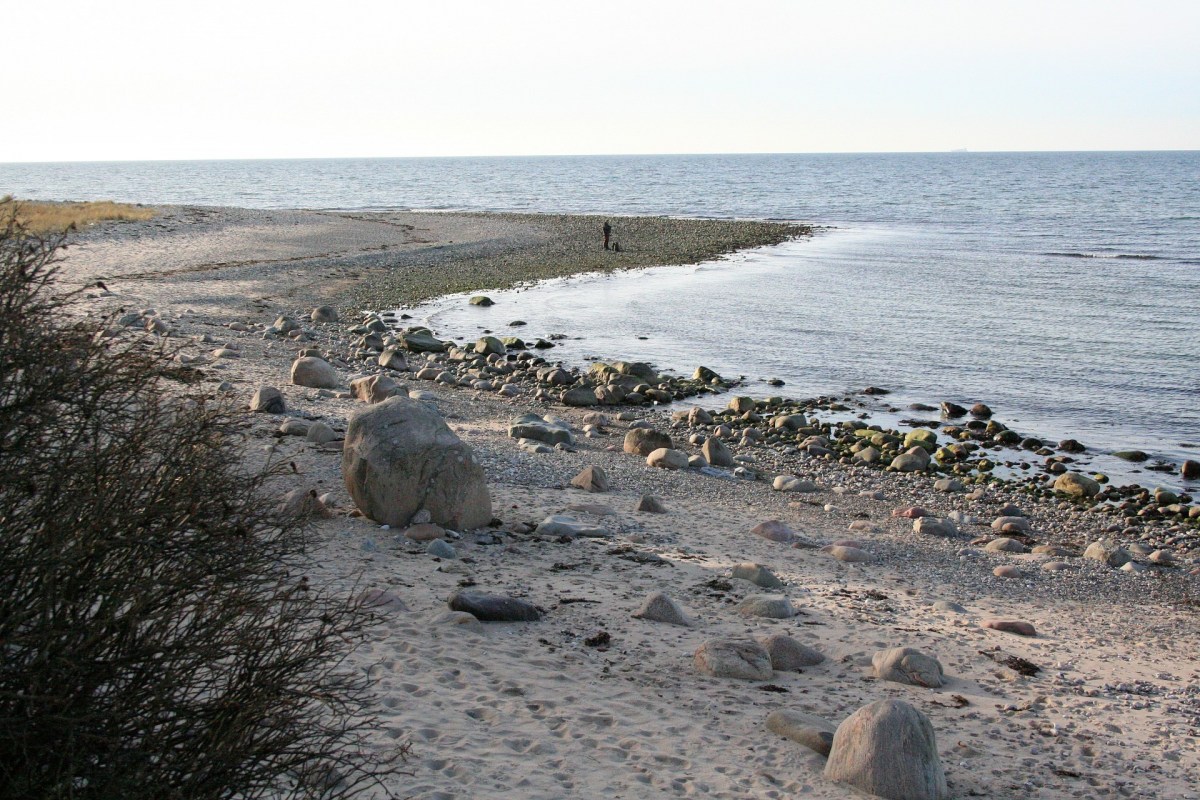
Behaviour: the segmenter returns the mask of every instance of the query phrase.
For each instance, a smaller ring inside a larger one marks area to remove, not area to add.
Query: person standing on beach
[[[603,226],[603,245],[605,250],[609,249],[610,236],[612,229],[610,223],[606,220]]]

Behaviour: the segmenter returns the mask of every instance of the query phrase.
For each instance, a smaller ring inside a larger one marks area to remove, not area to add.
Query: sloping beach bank
[[[380,679],[380,748],[413,741],[412,775],[391,789],[399,797],[578,796],[849,797],[852,791],[822,778],[823,758],[765,727],[771,711],[807,712],[834,724],[875,698],[902,698],[930,716],[953,797],[1187,797],[1199,773],[1195,734],[1200,723],[1192,556],[1183,543],[1165,547],[1179,566],[1155,565],[1138,552],[1143,532],[1112,531],[1143,569],[1125,572],[1079,555],[1113,522],[1068,502],[1034,499],[997,489],[943,493],[928,475],[886,473],[731,436],[725,442],[741,470],[656,470],[621,447],[631,422],[667,432],[676,448],[697,456],[693,435],[721,438],[715,423],[679,421],[654,408],[566,408],[516,380],[513,395],[414,377],[432,365],[432,379],[456,369],[447,355],[406,354],[409,370],[393,374],[432,401],[484,465],[499,526],[450,538],[453,558],[354,515],[341,479],[338,439],[359,403],[340,392],[289,385],[289,370],[298,348],[316,348],[333,363],[342,387],[358,374],[384,372],[377,362],[358,360],[346,312],[583,270],[618,259],[621,266],[690,262],[800,232],[733,222],[616,221],[620,255],[599,250],[599,218],[404,214],[380,218],[307,212],[171,209],[151,222],[99,227],[80,237],[63,264],[66,285],[105,283],[81,307],[90,315],[133,314],[121,336],[166,336],[203,390],[246,404],[262,384],[282,390],[286,414],[247,414],[247,457],[253,464],[266,450],[297,465],[293,487],[328,492],[336,515],[319,523],[325,543],[319,580],[345,589],[367,586],[393,593],[397,600],[356,659]],[[709,638],[784,633],[823,653],[824,660],[756,682],[708,677],[693,668],[693,651]],[[457,626],[440,621],[450,594],[463,586],[523,597],[547,611],[540,622]],[[948,675],[940,689],[903,685],[874,676],[873,653],[906,645],[938,658]],[[527,412],[561,417],[573,430],[571,446],[536,453],[507,434],[512,418]],[[755,536],[750,529],[768,519],[782,520],[811,545],[852,539],[868,560]],[[683,628],[631,617],[647,593],[663,591],[684,606],[695,624]],[[765,591],[786,596],[801,613],[779,619],[744,615],[740,601]],[[924,534],[893,511],[916,506],[956,523],[953,535]],[[569,538],[534,528],[548,515],[562,513],[595,530],[595,537]],[[569,487],[572,478],[589,464],[604,469],[610,488],[594,494]],[[770,567],[782,584],[766,586],[731,576],[743,561]],[[1027,621],[1037,629],[1032,639],[983,627],[994,616]],[[343,311],[342,323],[309,323],[311,307],[334,303]],[[321,443],[281,433],[308,430],[318,421],[332,428],[334,440]],[[1031,676],[993,659],[995,647],[1041,668]],[[773,491],[777,474],[813,482],[813,492]],[[282,314],[300,325],[292,339],[268,331]],[[1172,521],[1148,519],[1136,525],[1166,539]],[[635,510],[644,493],[659,498],[666,514]],[[638,250],[636,231],[653,234],[654,249]],[[1006,532],[991,527],[1002,516],[1017,517]],[[699,398],[695,402],[715,412],[726,403]],[[1032,543],[1062,549],[1020,553]]]

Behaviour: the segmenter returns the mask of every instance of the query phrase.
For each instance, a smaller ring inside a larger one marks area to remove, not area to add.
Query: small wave
[[[1144,254],[1095,253],[1071,252],[1044,252],[1044,256],[1069,258],[1092,259],[1112,259],[1135,260],[1162,260],[1163,257],[1154,255]]]

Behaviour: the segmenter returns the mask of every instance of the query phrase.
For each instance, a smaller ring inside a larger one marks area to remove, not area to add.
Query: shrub
[[[169,354],[148,345],[120,344],[96,325],[70,321],[71,297],[53,292],[60,241],[26,235],[11,217],[0,232],[0,795],[7,798],[226,798],[346,796],[394,771],[391,762],[365,747],[367,679],[344,665],[367,617],[356,603],[335,600],[309,585],[304,575],[308,522],[263,502],[272,469],[248,474],[240,466],[237,418],[228,408],[181,390],[172,380]]]

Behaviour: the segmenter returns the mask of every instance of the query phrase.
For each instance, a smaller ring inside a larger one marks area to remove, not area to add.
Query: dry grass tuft
[[[153,218],[156,212],[153,208],[109,201],[64,202],[19,201],[7,195],[0,198],[0,219],[14,218],[20,226],[28,232],[40,235],[54,234],[87,227],[100,222],[117,220],[124,221],[143,221]]]

